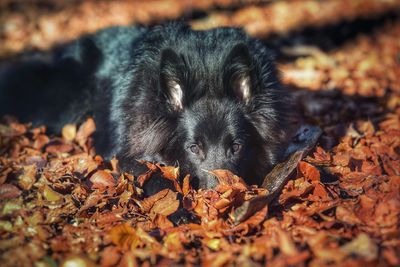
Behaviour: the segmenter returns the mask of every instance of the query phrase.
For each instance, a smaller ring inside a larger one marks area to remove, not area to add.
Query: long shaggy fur
[[[215,179],[206,172],[214,168],[227,168],[243,177],[250,183],[260,183],[267,171],[280,160],[285,148],[289,129],[287,121],[290,111],[287,92],[281,86],[270,54],[260,41],[247,36],[242,30],[234,28],[221,28],[205,31],[195,31],[181,23],[168,23],[153,28],[125,27],[114,27],[84,38],[56,50],[50,62],[30,63],[24,84],[15,79],[22,67],[14,68],[0,74],[0,89],[8,98],[1,101],[0,113],[15,113],[24,119],[24,113],[31,114],[27,119],[55,126],[55,130],[65,122],[58,119],[64,118],[68,121],[87,115],[94,116],[98,129],[95,138],[97,151],[107,157],[117,156],[124,170],[135,172],[140,167],[137,160],[142,159],[180,165],[182,174],[192,173],[194,184],[201,187],[215,186]],[[53,102],[45,107],[38,103],[29,105],[29,111],[23,108],[16,112],[9,101],[17,98],[14,93],[7,92],[7,88],[30,88],[30,80],[34,80],[36,96],[59,90],[71,92],[80,97],[68,97],[67,102],[60,101],[60,105]],[[46,121],[42,115],[56,112],[57,116]],[[53,86],[43,86],[42,80],[52,81],[45,83]],[[39,68],[41,72],[40,82],[37,77]],[[35,106],[40,107],[41,113],[35,111]],[[61,106],[64,110],[56,109],[55,105]]]

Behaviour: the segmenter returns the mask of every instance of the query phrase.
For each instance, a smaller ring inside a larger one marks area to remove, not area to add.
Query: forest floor
[[[250,34],[263,38],[276,54],[283,82],[292,92],[304,123],[318,125],[323,131],[316,146],[296,167],[295,172],[280,194],[267,206],[262,206],[245,218],[238,219],[238,211],[245,202],[267,194],[267,189],[244,185],[240,178],[228,172],[215,172],[221,182],[214,190],[192,190],[188,176],[179,180],[179,168],[148,163],[148,172],[135,176],[119,172],[117,160],[105,161],[93,151],[91,135],[95,129],[94,121],[89,119],[81,125],[66,125],[59,136],[47,136],[45,126],[34,128],[9,117],[3,119],[0,125],[0,266],[17,266],[131,266],[199,265],[208,266],[400,266],[400,18],[396,13],[400,8],[399,1],[344,1],[336,0],[314,1],[273,1],[269,3],[253,0],[251,4],[233,0],[197,1],[148,1],[29,1],[7,0],[0,3],[0,57],[6,62],[20,56],[22,52],[46,49],[107,26],[137,23],[153,24],[164,20],[183,16],[194,28],[201,29],[224,25],[243,26]],[[154,177],[170,180],[175,190],[166,189],[152,196],[144,196],[141,186]],[[170,217],[179,210],[184,210],[196,218],[192,223],[174,224]]]

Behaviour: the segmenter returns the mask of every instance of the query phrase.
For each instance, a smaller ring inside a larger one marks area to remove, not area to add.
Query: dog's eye
[[[198,145],[196,144],[192,144],[189,148],[191,152],[197,155],[200,153],[200,149]]]
[[[231,145],[233,146],[231,147],[232,151],[234,154],[239,152],[241,150],[242,146],[241,144],[235,143]]]

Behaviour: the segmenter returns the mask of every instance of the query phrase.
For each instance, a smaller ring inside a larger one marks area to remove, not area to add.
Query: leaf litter
[[[400,266],[400,110],[399,83],[400,23],[394,22],[369,35],[361,35],[339,49],[328,52],[319,51],[290,62],[280,64],[284,82],[299,95],[298,101],[305,121],[318,125],[323,131],[307,133],[311,128],[298,132],[301,142],[293,142],[286,161],[278,165],[266,178],[262,187],[246,185],[241,178],[225,170],[210,170],[221,182],[213,189],[194,190],[190,185],[190,176],[179,172],[179,168],[144,162],[149,171],[135,176],[120,172],[116,158],[108,162],[95,154],[91,135],[96,129],[92,118],[80,125],[65,125],[60,137],[47,135],[45,127],[34,128],[7,117],[0,126],[0,258],[2,266],[32,266],[123,266],[176,265],[231,266]],[[172,181],[173,187],[148,196],[143,193],[143,184],[155,178]],[[176,223],[176,216],[186,219]],[[300,88],[312,90],[303,92]]]

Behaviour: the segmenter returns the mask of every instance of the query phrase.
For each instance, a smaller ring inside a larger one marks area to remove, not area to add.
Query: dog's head
[[[284,114],[287,108],[278,105],[285,102],[281,97],[280,88],[267,88],[273,85],[278,87],[276,75],[269,62],[266,70],[265,63],[251,55],[247,44],[239,42],[229,48],[229,52],[224,55],[213,64],[218,66],[204,66],[206,60],[194,57],[192,58],[168,48],[161,52],[160,69],[160,90],[165,98],[169,113],[176,126],[173,135],[162,152],[163,160],[169,164],[178,163],[183,174],[190,173],[194,179],[194,187],[210,188],[216,185],[218,181],[208,171],[216,169],[227,169],[242,177],[250,184],[260,184],[263,176],[279,159],[285,148]],[[206,59],[211,56],[205,55]]]

